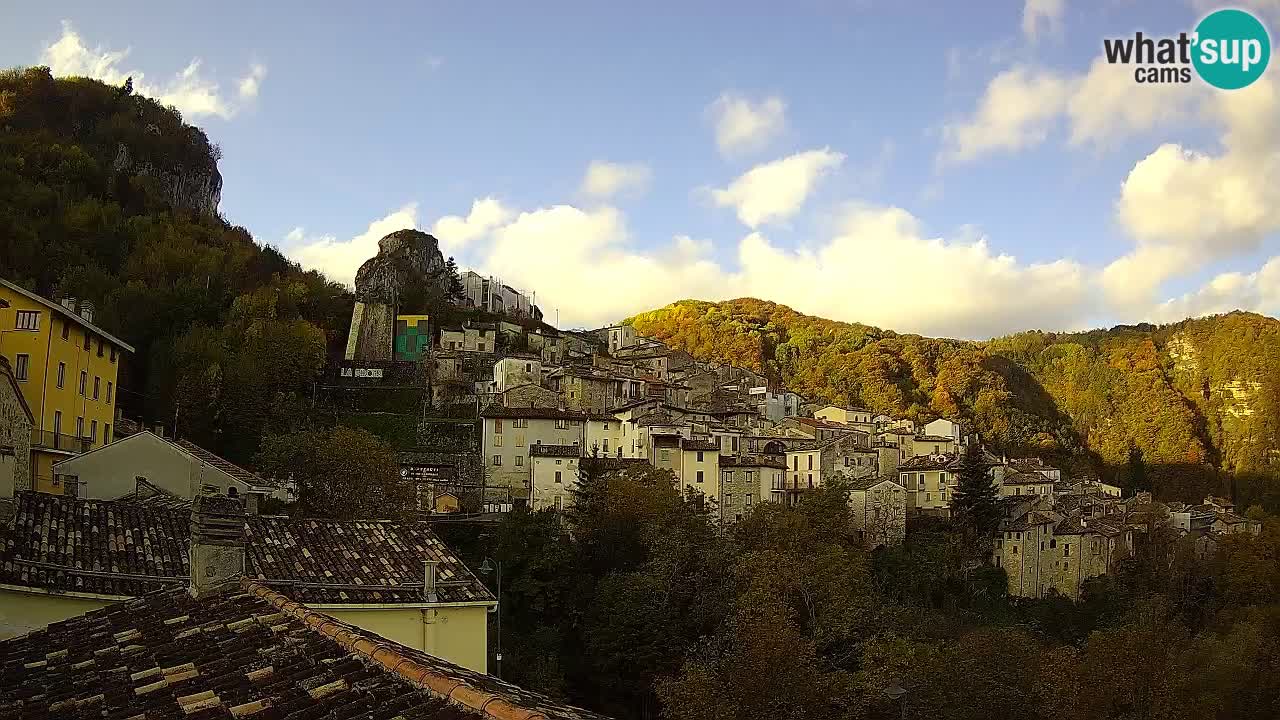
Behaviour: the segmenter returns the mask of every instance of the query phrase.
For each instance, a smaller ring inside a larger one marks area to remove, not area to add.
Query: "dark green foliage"
[[[328,431],[306,431],[271,437],[266,440],[254,461],[264,475],[280,480],[291,479],[298,485],[299,502],[294,511],[301,517],[321,517],[345,519],[402,517],[416,509],[415,489],[401,479],[391,448],[370,433],[358,429],[338,427]]]
[[[996,503],[997,493],[981,450],[976,442],[970,442],[960,456],[955,472],[956,486],[952,495],[951,508],[957,523],[976,543],[977,556],[985,556],[986,539],[991,537],[997,528],[1000,520],[1000,511]]]

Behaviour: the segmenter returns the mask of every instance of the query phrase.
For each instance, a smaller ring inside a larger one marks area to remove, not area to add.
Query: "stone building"
[[[786,468],[785,461],[779,456],[755,455],[721,455],[719,459],[721,492],[720,507],[722,519],[726,522],[737,522],[748,514],[758,503],[781,500],[781,488]]]
[[[15,492],[31,488],[31,445],[34,417],[15,378],[8,360],[0,355],[0,501],[13,497]]]
[[[890,476],[872,476],[853,480],[849,495],[852,528],[869,547],[900,545],[905,540],[906,528],[906,490]]]

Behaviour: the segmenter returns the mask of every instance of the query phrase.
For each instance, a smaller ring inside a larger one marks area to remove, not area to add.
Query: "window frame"
[[[15,313],[15,331],[38,332],[40,329],[40,317],[42,313],[36,310],[17,310]],[[29,321],[24,323],[25,320]]]
[[[20,382],[28,382],[30,371],[30,355],[27,353],[17,353],[15,356],[14,368],[13,369],[15,379]]]

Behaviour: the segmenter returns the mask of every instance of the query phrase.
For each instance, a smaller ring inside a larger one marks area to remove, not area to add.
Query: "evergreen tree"
[[[996,503],[997,494],[984,461],[982,451],[977,442],[969,442],[955,467],[957,485],[953,493],[951,506],[953,516],[971,540],[981,544],[997,529],[999,522],[999,510]]]
[[[449,301],[455,304],[461,304],[465,297],[465,290],[463,286],[455,259],[452,256],[447,259],[445,271],[447,276],[447,285],[446,296]]]

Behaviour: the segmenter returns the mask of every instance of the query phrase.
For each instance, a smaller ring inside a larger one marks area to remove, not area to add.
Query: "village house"
[[[216,495],[247,498],[255,505],[265,498],[274,497],[284,501],[292,500],[286,490],[259,476],[186,440],[172,441],[148,431],[142,431],[102,447],[54,464],[53,471],[60,477],[69,494],[85,498],[111,500],[136,492],[141,482],[175,497],[190,500],[203,495]]]
[[[1054,491],[1054,482],[1038,472],[1015,472],[999,475],[995,481],[998,488],[998,494],[1002,496],[1033,495],[1052,495]]]
[[[782,501],[784,479],[786,468],[783,458],[777,456],[755,455],[721,455],[719,459],[720,471],[720,516],[727,522],[738,522],[753,509],[758,502]]]
[[[1006,570],[1010,596],[1040,598],[1055,594],[1077,601],[1081,600],[1083,583],[1087,580],[1110,572],[1119,560],[1131,553],[1133,545],[1132,529],[1117,515],[1088,514],[1078,509],[1065,514],[1055,507],[1053,496],[1006,497],[1004,519],[993,543],[993,564]]]
[[[852,481],[849,496],[852,528],[867,546],[873,548],[883,546],[893,547],[904,543],[906,532],[907,500],[905,488],[890,477],[872,475]]]
[[[529,464],[529,447],[537,445],[581,445],[584,441],[584,425],[588,416],[579,412],[554,408],[524,407],[505,407],[493,404],[481,411],[483,424],[482,446],[485,470],[489,485],[510,488],[514,498],[528,498],[530,473]]]
[[[963,436],[961,424],[945,418],[938,418],[924,425],[920,430],[920,435],[950,438],[954,444],[959,444]]]
[[[861,431],[848,424],[814,418],[796,416],[785,418],[778,426],[796,430],[820,442],[825,442]]]
[[[876,429],[873,419],[873,412],[864,408],[829,405],[815,412],[814,417],[818,419],[850,426],[867,433],[872,433]]]
[[[562,365],[566,359],[566,352],[565,343],[560,333],[549,328],[535,328],[526,333],[526,342],[528,349],[532,352],[537,353],[545,364],[556,366]]]
[[[638,342],[639,337],[633,326],[625,325],[617,325],[604,328],[601,332],[605,339],[607,344],[607,350],[611,355],[621,349],[630,347]]]
[[[9,538],[0,557],[0,637],[13,637],[80,614],[165,588],[201,588],[235,577],[246,577],[331,617],[478,672],[487,671],[487,616],[496,599],[424,522],[347,521],[247,515],[237,498],[197,497],[189,507],[176,508],[118,501],[102,501],[24,492],[18,496],[16,514],[7,529]]]
[[[601,413],[634,400],[646,398],[644,379],[610,371],[584,368],[564,367],[547,376],[551,387],[559,393],[568,409],[589,412]]]
[[[911,457],[922,455],[931,455],[958,453],[957,441],[952,437],[944,435],[918,434],[911,439]]]
[[[531,510],[550,508],[561,510],[572,504],[572,490],[577,486],[579,461],[582,456],[582,448],[577,445],[538,445],[530,448],[530,485],[532,489],[529,506]]]
[[[787,469],[786,486],[789,501],[794,503],[802,492],[822,487],[838,474],[849,480],[877,475],[877,453],[870,445],[869,437],[866,433],[850,429],[848,434],[827,441],[813,440],[807,442],[797,441],[788,444],[785,453]]]
[[[907,507],[909,513],[949,517],[951,494],[956,484],[953,468],[958,460],[954,454],[912,456],[898,465],[899,482],[904,488],[907,494]]]
[[[495,395],[495,401],[505,407],[513,408],[520,407],[529,408],[534,407],[557,408],[561,406],[559,394],[552,390],[533,383],[529,383],[512,387]]]
[[[510,354],[496,361],[493,366],[493,382],[494,392],[500,393],[517,386],[529,384],[539,385],[542,380],[542,365],[541,358],[535,355],[527,354]]]
[[[496,325],[492,323],[484,323],[466,322],[461,329],[442,329],[440,337],[440,349],[445,350],[485,353],[495,353],[497,344]]]

